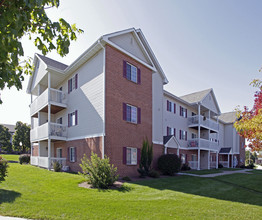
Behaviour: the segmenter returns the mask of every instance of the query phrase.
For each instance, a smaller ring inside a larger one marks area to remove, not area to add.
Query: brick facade
[[[140,63],[110,46],[106,45],[106,89],[105,93],[106,95],[106,124],[105,153],[110,159],[111,163],[117,166],[118,172],[121,176],[137,176],[138,174],[137,169],[139,165],[129,165],[123,164],[123,147],[132,147],[141,149],[143,140],[146,136],[151,143],[152,139],[152,71]],[[123,103],[126,103],[141,108],[141,124],[134,124],[123,120]],[[141,70],[141,84],[137,84],[128,80],[123,77],[123,61],[127,61]]]
[[[39,156],[39,149],[38,145],[33,145],[32,150],[32,156]]]
[[[58,148],[62,148],[62,156],[63,158],[67,158],[66,161],[66,165],[70,167],[70,170],[76,172],[81,171],[81,169],[79,165],[85,153],[89,158],[91,156],[91,152],[93,152],[97,154],[97,155],[101,157],[102,147],[102,137],[96,137],[94,138],[89,138],[76,140],[70,141],[63,141],[55,142],[54,145],[54,153],[56,158],[57,147]],[[76,161],[74,162],[70,162],[68,152],[68,148],[70,148],[71,147],[75,147],[76,149]]]

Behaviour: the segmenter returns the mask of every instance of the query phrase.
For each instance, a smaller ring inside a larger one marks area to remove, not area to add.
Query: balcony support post
[[[208,171],[210,168],[210,149],[208,152]]]
[[[51,168],[50,164],[51,160],[50,161],[51,155],[51,146],[50,131],[51,114],[50,96],[51,80],[50,72],[48,72],[48,170],[52,169]]]
[[[198,161],[197,170],[200,170],[200,148],[198,148]]]
[[[197,170],[200,170],[200,103],[198,103],[198,163]]]
[[[228,155],[228,164],[227,168],[228,168],[230,167],[230,163],[229,160],[230,162],[229,157],[229,153]]]
[[[216,169],[218,169],[218,151],[216,151]]]

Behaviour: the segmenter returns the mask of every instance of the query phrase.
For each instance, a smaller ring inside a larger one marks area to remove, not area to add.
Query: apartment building
[[[131,28],[126,30],[105,35],[100,38],[71,64],[69,66],[35,53],[34,61],[35,69],[29,81],[27,91],[31,96],[30,114],[31,118],[31,133],[32,151],[31,164],[49,169],[51,169],[53,161],[59,161],[63,164],[65,169],[69,169],[73,171],[80,171],[79,164],[84,154],[90,156],[92,151],[101,157],[108,156],[111,162],[118,167],[119,174],[132,176],[137,175],[137,171],[143,139],[147,139],[153,143],[154,159],[154,167],[159,156],[165,152],[171,152],[177,149],[176,153],[180,154],[186,161],[189,156],[184,156],[190,144],[192,153],[194,160],[189,160],[192,167],[198,169],[212,166],[212,160],[208,166],[204,164],[203,160],[208,162],[211,155],[215,154],[217,159],[220,150],[219,145],[213,146],[219,138],[219,119],[220,111],[212,90],[208,92],[212,100],[204,99],[198,102],[190,100],[189,97],[177,97],[165,91],[163,87],[168,81],[154,54],[140,29]],[[170,110],[174,109],[174,104],[167,108],[167,100],[175,104],[177,113],[171,116]],[[191,114],[191,124],[189,125],[187,114]],[[189,134],[193,137],[191,142],[186,138]],[[214,138],[211,148],[209,138]],[[175,142],[180,147],[170,146]],[[196,166],[195,158],[199,161]],[[173,137],[166,142],[169,136]],[[200,160],[202,154],[204,159]]]

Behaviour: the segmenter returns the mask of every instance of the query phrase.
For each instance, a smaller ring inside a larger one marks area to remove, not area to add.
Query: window
[[[184,164],[186,163],[186,155],[185,154],[181,154],[181,163]]]
[[[124,103],[123,104],[123,120],[136,124],[140,124],[141,122],[141,109],[137,107]]]
[[[68,94],[74,90],[77,89],[78,85],[78,74],[74,74],[76,75],[74,76],[70,79],[68,81]]]
[[[192,112],[192,116],[196,116],[196,113]]]
[[[187,118],[187,109],[182,107],[181,105],[180,107],[180,116]]]
[[[180,140],[184,140],[187,141],[187,131],[180,130]]]
[[[68,127],[74,126],[77,125],[78,122],[77,117],[77,109],[76,111],[68,114]]]
[[[57,148],[57,158],[62,158],[62,148]]]
[[[69,153],[70,162],[76,162],[76,149],[77,148],[73,147],[68,148],[70,149],[70,155]]]
[[[133,148],[127,147],[126,150],[126,164],[129,165],[137,165],[137,148]]]
[[[61,117],[57,119],[57,124],[62,124],[62,117]]]
[[[167,136],[172,135],[176,136],[176,129],[175,128],[171,129],[173,128],[167,126]]]
[[[140,84],[141,84],[141,76],[140,69],[133,65],[125,61],[123,63],[123,76],[127,79],[135,83]]]
[[[171,112],[176,113],[176,104],[171,102],[168,100],[167,101],[167,111]]]
[[[192,134],[192,139],[196,139],[197,138],[197,134],[193,133]]]

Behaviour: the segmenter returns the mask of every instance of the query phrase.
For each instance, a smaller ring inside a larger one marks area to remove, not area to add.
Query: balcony
[[[48,157],[41,157],[35,156],[31,156],[31,165],[37,166],[45,168],[48,168]],[[53,162],[58,161],[63,167],[66,166],[66,158],[59,158],[51,157],[50,160],[50,164],[52,169]]]
[[[218,143],[219,142],[210,141],[205,139],[201,139],[200,137],[200,150],[201,148],[213,150],[217,150],[219,146]],[[189,149],[190,147],[194,148],[192,147],[198,148],[198,139],[192,139],[188,141],[188,145]]]
[[[67,127],[64,125],[54,123],[50,122],[51,123],[46,123],[31,130],[30,133],[30,138],[31,142],[34,142],[42,140],[48,139],[48,138],[56,140],[66,140],[67,136]]]
[[[50,89],[50,96],[48,101],[48,88],[32,102],[30,106],[30,115],[33,117],[38,117],[38,112],[47,112],[48,110],[48,102],[51,104],[51,114],[54,114],[66,108],[67,107],[66,102],[67,104],[66,95],[62,91],[51,88]]]
[[[205,117],[201,115],[200,116],[200,122],[199,120],[199,116],[197,115],[189,117],[188,118],[188,126],[191,128],[198,129],[198,125],[200,125],[201,129],[210,129],[211,132],[218,132],[219,128],[219,124],[216,122]]]

